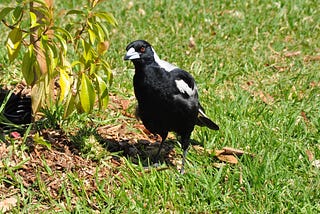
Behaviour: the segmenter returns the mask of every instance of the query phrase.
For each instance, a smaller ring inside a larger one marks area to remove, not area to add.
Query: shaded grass
[[[144,39],[150,42],[161,57],[191,72],[197,80],[201,101],[207,112],[222,129],[216,133],[203,128],[196,128],[192,137],[207,149],[216,149],[225,146],[240,148],[255,154],[254,158],[243,156],[237,165],[227,165],[219,169],[213,166],[214,158],[207,153],[199,154],[191,147],[188,157],[187,172],[183,177],[173,168],[163,171],[152,169],[150,173],[144,173],[143,166],[137,166],[127,161],[118,169],[120,174],[114,177],[99,178],[97,191],[89,194],[81,184],[86,181],[77,178],[77,174],[70,172],[64,183],[73,186],[73,191],[61,185],[61,193],[64,197],[63,203],[49,198],[40,178],[31,189],[24,189],[18,179],[12,182],[21,189],[20,204],[14,211],[28,211],[54,208],[66,212],[89,212],[95,210],[106,212],[178,212],[287,213],[316,213],[320,211],[320,177],[319,168],[313,166],[306,154],[306,150],[312,151],[315,159],[320,159],[320,81],[320,60],[310,61],[310,56],[320,55],[320,12],[317,1],[249,1],[245,2],[237,1],[224,2],[218,1],[142,1],[134,1],[132,6],[130,1],[109,1],[105,3],[105,9],[112,12],[119,22],[118,28],[111,31],[110,36],[111,46],[107,57],[113,69],[115,76],[111,92],[125,98],[132,98],[133,94],[131,79],[133,75],[132,65],[122,60],[125,53],[125,46],[134,39]],[[7,79],[13,73],[7,74],[13,66],[6,61],[5,51],[1,48],[0,55],[4,60],[3,65],[0,71]],[[116,114],[104,121],[106,115],[96,113],[102,118],[99,123],[118,122]],[[189,37],[193,37],[196,45],[193,49],[189,47]],[[73,7],[72,2],[59,3],[62,7]],[[44,207],[30,203],[36,198]],[[9,169],[1,169],[1,180]],[[286,54],[301,51],[293,57]],[[176,152],[181,155],[181,148],[175,147]],[[118,182],[109,182],[114,178]],[[42,191],[35,193],[38,188]]]

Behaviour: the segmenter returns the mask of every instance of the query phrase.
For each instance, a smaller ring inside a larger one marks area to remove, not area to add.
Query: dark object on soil
[[[32,117],[32,111],[31,98],[21,94],[21,92],[17,94],[12,93],[10,97],[6,103],[3,112],[1,112],[2,116],[0,119],[0,127],[6,127],[5,121],[1,120],[3,116],[11,122],[16,125],[27,124],[31,123]],[[2,89],[0,89],[0,106],[2,105],[5,100],[6,96],[10,95],[10,91]]]

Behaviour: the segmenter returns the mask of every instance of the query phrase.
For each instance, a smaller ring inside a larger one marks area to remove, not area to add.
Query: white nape
[[[164,69],[168,72],[169,72],[173,70],[178,68],[178,67],[173,65],[166,61],[160,59],[159,57],[153,48],[152,49],[153,53],[154,51],[154,58],[157,63],[157,65],[158,63],[160,67]]]

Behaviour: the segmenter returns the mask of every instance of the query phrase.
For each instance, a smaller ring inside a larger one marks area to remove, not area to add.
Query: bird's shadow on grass
[[[89,136],[93,135],[99,144],[107,151],[112,155],[126,158],[135,164],[140,164],[145,167],[153,165],[156,163],[165,163],[169,166],[177,166],[177,161],[181,161],[182,156],[180,151],[175,152],[177,149],[181,149],[181,147],[176,139],[168,139],[164,142],[160,153],[158,159],[156,159],[156,155],[158,151],[160,145],[160,141],[151,140],[146,138],[141,140],[141,135],[135,138],[127,139],[117,137],[111,138],[110,136],[106,137],[102,136],[97,130],[96,128],[88,128],[88,127],[78,131],[71,140],[77,144],[76,147],[83,153],[87,153],[81,149],[84,148],[86,143],[84,139]],[[191,139],[190,142],[191,145],[201,145],[199,142]]]
[[[156,156],[161,142],[155,142],[150,140],[137,138],[132,139],[128,139],[105,137],[98,133],[97,129],[93,128],[91,129],[85,128],[79,130],[71,139],[76,145],[79,151],[86,153],[85,149],[87,144],[86,140],[89,136],[93,135],[99,144],[107,151],[112,155],[120,157],[124,157],[131,161],[132,163],[137,164],[141,164],[146,167],[152,165],[156,163],[165,163],[170,166],[174,166],[174,160],[175,156],[174,148],[178,142],[174,140],[166,140],[163,145],[162,149],[157,161]]]
[[[164,142],[163,147],[157,160],[156,155],[158,151],[160,144],[159,142],[150,142],[149,140],[141,139],[137,139],[137,141],[133,143],[128,140],[105,139],[101,137],[99,141],[104,148],[108,151],[112,153],[116,153],[121,156],[125,157],[133,163],[137,164],[141,164],[146,167],[152,165],[156,163],[165,163],[171,166],[175,165],[173,161],[172,153],[176,142],[171,140]]]

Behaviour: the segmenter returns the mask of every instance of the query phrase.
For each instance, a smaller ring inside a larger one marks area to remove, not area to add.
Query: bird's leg
[[[185,173],[184,166],[186,161],[186,157],[188,152],[188,148],[186,149],[183,150],[183,151],[182,166],[180,170],[180,173],[183,174]]]
[[[155,161],[158,162],[161,150],[162,150],[163,145],[163,141],[161,141],[157,152],[155,157]]]
[[[158,163],[159,161],[160,154],[163,147],[163,144],[166,138],[168,133],[164,133],[159,136],[161,136],[161,140],[160,145],[154,159],[155,163]]]
[[[187,155],[190,142],[190,134],[186,136],[182,136],[181,139],[181,144],[183,151],[182,165],[180,171],[181,174],[184,174],[185,172],[184,168],[186,160]]]

